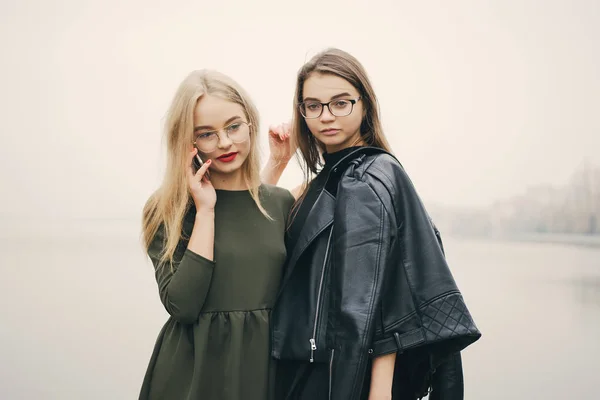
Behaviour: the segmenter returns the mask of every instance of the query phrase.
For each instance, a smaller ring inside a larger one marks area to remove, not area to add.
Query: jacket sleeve
[[[158,286],[160,298],[167,312],[177,321],[184,324],[192,324],[196,322],[202,308],[209,289],[215,263],[197,254],[186,248],[186,242],[181,241],[175,252],[173,265],[159,263],[160,257],[164,248],[164,230],[162,225],[158,230],[148,250],[148,254],[155,268],[155,275]]]
[[[454,314],[450,304],[462,305],[462,300],[446,261],[440,233],[429,216],[412,182],[400,165],[396,163],[374,163],[369,170],[373,178],[381,182],[383,191],[390,191],[389,196],[393,203],[392,207],[398,223],[396,240],[390,251],[391,257],[381,296],[380,320],[372,344],[372,355],[376,357],[385,353],[398,352],[394,383],[413,395],[422,396],[430,387],[438,393],[430,399],[462,399],[462,367],[459,350],[472,338],[463,339],[444,326],[444,322],[461,321],[468,325],[461,317]],[[436,397],[443,393],[447,397]],[[440,307],[435,301],[443,302]]]
[[[389,262],[386,261],[389,253],[395,221],[369,183],[358,178],[345,177],[338,185],[334,220],[332,254],[332,281],[337,283],[331,289],[330,320],[333,326],[327,333],[334,332],[328,340],[331,345],[330,378],[330,398],[337,400],[357,400],[362,388],[369,359],[369,351],[378,317],[376,312],[381,296],[381,289]]]
[[[378,327],[375,343],[387,338],[387,342],[404,348],[412,348],[425,342],[423,322],[418,316],[419,309],[437,295],[458,291],[457,287],[446,261],[440,235],[425,208],[412,182],[400,164],[387,157],[381,157],[378,162],[374,162],[369,168],[368,173],[374,181],[382,182],[377,191],[387,192],[397,221],[396,240],[390,251],[390,270],[385,285],[381,307],[381,323]],[[384,354],[390,350],[389,346],[379,346],[374,343],[374,355]]]
[[[448,360],[437,367],[435,372],[432,377],[432,390],[429,396],[429,400],[464,400],[464,387],[462,363],[461,352],[456,352]]]

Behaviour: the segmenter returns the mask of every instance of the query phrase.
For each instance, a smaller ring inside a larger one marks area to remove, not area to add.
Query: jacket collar
[[[286,271],[280,287],[282,290],[293,271],[300,257],[313,241],[326,229],[333,224],[333,220],[335,209],[335,195],[337,187],[330,184],[339,182],[339,176],[344,173],[351,161],[362,155],[367,155],[381,153],[386,151],[373,147],[362,147],[351,152],[334,164],[330,170],[323,189],[307,215],[306,219],[293,249],[291,249],[291,256],[288,258]]]

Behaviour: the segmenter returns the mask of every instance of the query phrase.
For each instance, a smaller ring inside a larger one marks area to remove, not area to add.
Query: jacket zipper
[[[333,227],[332,227],[329,235],[327,244],[326,251],[323,263],[318,292],[317,303],[316,307],[314,324],[313,331],[313,337],[309,339],[311,349],[309,362],[314,363],[314,351],[317,350],[316,341],[316,333],[319,314],[321,303],[322,286],[323,284],[325,273],[326,263],[327,263],[331,239],[333,231]]]
[[[329,392],[328,399],[331,400],[332,390],[332,373],[334,354],[334,349],[331,349],[331,353],[329,367]]]

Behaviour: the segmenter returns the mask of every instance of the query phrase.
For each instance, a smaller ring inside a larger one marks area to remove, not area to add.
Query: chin
[[[337,135],[333,136],[328,136],[322,137],[324,138],[320,140],[323,145],[328,146],[343,146],[348,140],[348,138],[343,136],[344,135]]]
[[[316,138],[324,144],[329,145],[336,145],[344,142],[346,138],[338,133],[338,134],[332,136],[320,135]]]
[[[241,169],[245,161],[245,159],[243,160],[239,160],[237,159],[231,163],[223,164],[219,165],[218,172],[222,174],[229,174],[234,173]]]

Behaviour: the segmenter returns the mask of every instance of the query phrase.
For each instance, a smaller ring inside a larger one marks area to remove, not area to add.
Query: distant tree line
[[[454,233],[463,234],[486,235],[532,233],[580,234],[589,235],[600,235],[600,168],[585,163],[581,168],[574,173],[566,185],[559,187],[543,185],[527,188],[523,194],[497,202],[488,208],[477,210],[451,210],[433,207],[432,215],[437,224]]]

